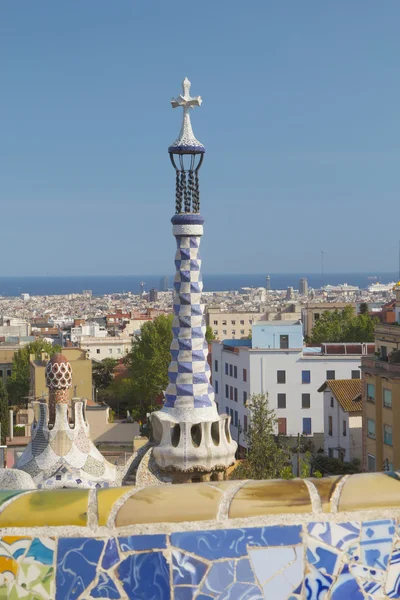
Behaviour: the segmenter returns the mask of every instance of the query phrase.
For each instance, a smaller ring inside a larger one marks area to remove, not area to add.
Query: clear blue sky
[[[396,271],[398,262],[400,170],[400,0],[302,0],[204,0],[192,3],[158,0],[1,0],[0,9],[0,124],[1,274],[160,274],[173,272],[174,244],[169,220],[174,211],[174,175],[166,149],[179,132],[181,111],[171,109],[169,100],[178,93],[185,75],[192,81],[192,93],[203,95],[203,106],[192,113],[194,132],[208,149],[201,173],[201,203],[206,222],[202,245],[203,267],[206,273],[311,272],[320,270],[320,250],[325,249],[325,271]]]

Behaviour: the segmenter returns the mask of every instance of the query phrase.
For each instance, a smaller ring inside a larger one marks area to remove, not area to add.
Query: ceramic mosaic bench
[[[284,481],[235,481],[139,488],[129,487],[94,490],[16,491],[0,491],[0,599],[68,600],[97,598],[159,600],[262,600],[352,600],[400,598],[400,478],[395,474],[364,474],[320,479]]]

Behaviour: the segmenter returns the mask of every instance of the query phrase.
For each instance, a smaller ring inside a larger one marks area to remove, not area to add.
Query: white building
[[[362,379],[326,381],[318,391],[323,393],[324,417],[324,450],[328,456],[347,461],[355,459],[362,460]]]
[[[325,345],[321,348],[303,348],[301,322],[264,322],[253,324],[253,340],[231,340],[222,342],[212,341],[212,380],[220,413],[229,413],[232,418],[232,437],[245,447],[244,435],[249,421],[249,411],[245,404],[252,394],[268,393],[271,408],[275,410],[278,420],[277,433],[293,436],[301,434],[314,436],[314,442],[317,448],[324,446],[324,414],[322,398],[318,390],[326,380],[360,378],[361,355],[369,350],[373,352],[373,345],[352,344],[351,349],[359,354],[346,354],[346,345]]]
[[[130,350],[132,345],[132,338],[126,337],[113,337],[111,336],[100,338],[82,337],[78,346],[88,352],[88,357],[93,360],[100,361],[106,358],[113,358],[118,360],[126,356]]]
[[[80,343],[81,339],[86,337],[97,338],[102,338],[107,337],[107,328],[100,326],[98,322],[94,321],[80,326],[71,328],[71,343]]]

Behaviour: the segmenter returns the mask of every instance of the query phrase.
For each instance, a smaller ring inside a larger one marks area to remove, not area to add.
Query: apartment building
[[[369,471],[396,470],[400,469],[400,437],[395,433],[400,431],[400,307],[400,285],[395,288],[396,298],[396,322],[391,324],[380,324],[375,329],[375,344],[376,356],[362,359],[363,397],[363,467]]]
[[[108,336],[106,337],[93,338],[89,337],[82,337],[79,343],[79,347],[87,352],[89,358],[93,360],[100,361],[106,358],[113,358],[118,360],[126,356],[130,350],[132,345],[132,338],[127,336],[116,337]]]
[[[326,344],[316,348],[308,348],[303,346],[302,325],[300,321],[265,321],[254,323],[252,331],[252,340],[229,340],[212,342],[212,375],[216,401],[220,412],[230,414],[232,418],[232,437],[245,447],[244,435],[247,430],[250,417],[247,401],[252,394],[268,393],[270,405],[275,411],[278,419],[277,433],[290,436],[300,434],[311,436],[317,448],[324,448],[324,417],[323,402],[318,390],[326,380],[360,378],[361,355],[373,352],[374,346],[362,344]]]

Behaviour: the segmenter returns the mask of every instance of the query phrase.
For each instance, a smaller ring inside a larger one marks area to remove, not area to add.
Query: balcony
[[[378,357],[362,357],[361,366],[363,372],[393,378],[400,378],[400,363],[392,363],[382,359]]]

